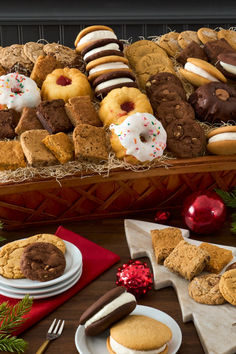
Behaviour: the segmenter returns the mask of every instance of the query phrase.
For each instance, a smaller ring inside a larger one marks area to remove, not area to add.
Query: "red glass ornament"
[[[171,213],[168,211],[157,211],[154,219],[156,221],[154,222],[159,222],[164,223],[170,219]]]
[[[124,286],[128,292],[132,293],[134,296],[138,298],[144,295],[152,288],[153,280],[153,275],[150,270],[150,269],[145,262],[131,260],[127,263],[119,267],[116,276],[117,280],[116,281],[116,285],[120,286]]]
[[[188,228],[194,232],[200,234],[208,234],[218,230],[218,229],[222,227],[226,219],[226,207],[223,201],[217,193],[213,191],[208,190],[204,191],[199,191],[194,193],[187,197],[186,201],[184,203],[182,213],[185,222]]]

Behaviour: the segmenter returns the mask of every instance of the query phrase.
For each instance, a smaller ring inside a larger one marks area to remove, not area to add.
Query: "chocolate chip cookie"
[[[184,120],[191,120],[195,119],[195,114],[193,109],[191,105],[185,101],[180,99],[176,99],[178,100],[170,101],[166,101],[162,102],[157,106],[156,110],[156,114],[158,118],[161,122],[165,129],[172,121],[183,119]]]
[[[170,151],[177,157],[184,158],[188,158],[200,156],[204,153],[206,145],[206,139],[204,131],[201,126],[197,121],[180,119],[181,120],[176,120],[172,122],[166,127],[167,135],[167,146]]]
[[[207,274],[197,277],[195,277],[190,283],[188,287],[189,294],[196,302],[204,304],[213,305],[217,305],[222,304],[226,302],[219,289],[219,283],[221,276],[216,274]]]
[[[169,72],[160,72],[160,73],[150,76],[149,80],[146,83],[146,87],[145,85],[146,92],[149,97],[154,93],[161,83],[162,84],[169,84],[171,83],[181,87],[182,89],[183,87],[181,80],[175,75]]]
[[[66,267],[66,263],[64,255],[60,249],[50,243],[42,242],[35,242],[25,248],[21,257],[21,262],[20,264],[21,270],[24,276],[29,279],[34,280],[42,281],[42,282],[51,280],[58,277],[62,275]]]

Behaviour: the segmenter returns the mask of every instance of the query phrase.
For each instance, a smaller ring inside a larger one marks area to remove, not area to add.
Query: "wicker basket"
[[[75,220],[88,220],[93,218],[122,216],[160,208],[181,205],[186,196],[196,190],[220,188],[224,190],[229,190],[236,185],[236,155],[232,156],[207,156],[199,158],[171,160],[171,164],[168,168],[160,167],[138,172],[119,170],[111,172],[108,177],[92,174],[84,179],[79,176],[67,177],[58,181],[54,179],[42,180],[20,183],[4,184],[0,185],[0,218],[4,223],[4,228],[9,230],[27,226],[63,222]]]

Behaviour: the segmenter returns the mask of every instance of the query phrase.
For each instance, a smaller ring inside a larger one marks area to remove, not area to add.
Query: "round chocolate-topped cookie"
[[[187,120],[181,119],[183,120],[177,120],[173,121],[166,127],[167,135],[167,148],[177,157],[184,158],[188,158],[200,156],[204,153],[206,145],[206,139],[204,131],[201,126],[197,121],[191,120]]]
[[[175,75],[171,73],[167,72],[160,72],[160,73],[150,76],[149,80],[146,83],[146,87],[145,87],[148,97],[151,97],[152,95],[156,90],[159,86],[161,84],[174,84],[183,88],[183,86],[180,79]]]
[[[124,56],[123,51],[123,43],[120,41],[116,39],[112,38],[106,38],[98,40],[94,42],[93,42],[84,48],[81,54],[83,58],[87,63],[91,61],[101,57],[113,55]]]
[[[131,71],[127,70],[116,70],[118,71],[113,71],[103,74],[99,76],[94,80],[92,84],[95,89],[95,94],[97,97],[104,98],[112,89],[124,87],[124,86],[129,87],[136,87],[137,89],[137,85],[135,81],[135,77],[133,73]]]
[[[228,120],[232,120],[236,119],[236,91],[233,87],[223,83],[217,82],[212,82],[201,86],[190,96],[189,101],[192,105],[199,120],[208,122],[213,123],[222,121],[227,122]]]
[[[164,101],[159,104],[156,109],[156,113],[157,117],[161,122],[163,124],[164,128],[173,121],[175,120],[179,120],[181,119],[186,120],[190,119],[191,120],[195,119],[195,114],[193,109],[191,105],[187,102],[183,100],[179,99],[172,101]]]
[[[62,275],[65,269],[66,263],[64,255],[61,250],[52,244],[47,242],[35,242],[26,247],[23,252],[21,259],[21,270],[24,276],[32,280],[36,280],[44,282],[51,280],[58,277]]]

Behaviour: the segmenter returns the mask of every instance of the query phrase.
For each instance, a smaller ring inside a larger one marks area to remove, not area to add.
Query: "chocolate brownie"
[[[56,99],[54,100],[41,102],[37,108],[36,112],[37,116],[45,129],[51,134],[57,133],[60,132],[67,132],[72,130],[73,126],[70,121],[66,113],[64,105],[64,100],[60,99]]]
[[[120,88],[125,86],[128,87],[136,87],[137,89],[137,85],[135,81],[135,77],[133,73],[131,71],[127,70],[118,70],[99,75],[93,82],[93,86],[95,89],[95,93],[96,97],[103,99],[110,91],[116,88]]]
[[[20,265],[23,275],[27,278],[33,280],[37,280],[43,282],[51,280],[60,277],[64,272],[66,265],[66,261],[64,255],[61,250],[51,243],[45,242],[36,242],[31,244],[25,248],[21,257],[21,261]]]
[[[17,72],[19,74],[29,77],[31,73],[31,69],[30,71],[29,68],[23,65],[22,63],[17,62],[6,72],[8,73],[12,73]]]
[[[103,38],[105,39],[100,39],[92,42],[84,48],[81,54],[86,63],[101,57],[113,55],[124,56],[123,52],[123,43],[120,41],[116,39],[110,38]],[[110,49],[111,47],[112,46],[116,47],[116,49]],[[93,51],[92,54],[88,52]]]
[[[167,72],[160,72],[160,73],[150,76],[149,80],[146,83],[146,87],[145,87],[148,97],[152,96],[152,95],[156,90],[159,86],[161,84],[174,84],[183,88],[182,82],[180,80],[177,76],[171,73]]]
[[[197,118],[202,121],[206,121],[210,123],[213,123],[222,121],[227,122],[228,120],[232,120],[236,119],[236,91],[233,87],[223,83],[217,82],[213,82],[200,86],[189,98],[189,102],[193,107],[195,111]]]
[[[4,138],[13,139],[15,136],[15,121],[14,110],[12,109],[7,109],[3,110],[0,110],[0,139],[6,139]]]
[[[94,107],[89,96],[79,96],[71,98],[70,98],[66,104],[65,105],[65,109],[68,116],[70,120],[74,127],[75,127],[80,124],[89,124],[95,126],[102,126],[102,123],[99,117],[97,112]]]
[[[206,139],[204,131],[200,124],[196,121],[192,120],[185,120],[181,119],[177,120],[171,122],[166,128],[167,134],[167,148],[177,157],[184,158],[188,158],[200,156],[204,153],[206,146]]]
[[[183,88],[175,84],[169,83],[171,84],[160,84],[149,98],[155,115],[157,110],[158,105],[162,102],[167,102],[179,100],[186,100],[186,94]]]
[[[24,107],[19,121],[15,129],[16,134],[20,135],[22,133],[25,131],[29,130],[38,129],[43,129],[43,127],[36,114],[36,108]]]
[[[181,119],[186,120],[191,120],[195,119],[195,113],[191,105],[187,102],[183,100],[179,99],[178,99],[174,101],[166,101],[162,102],[157,106],[156,110],[156,114],[158,118],[161,122],[165,129],[172,121]]]
[[[217,57],[220,53],[233,52],[234,52],[234,50],[226,40],[222,38],[222,39],[217,40],[213,41],[210,41],[205,44],[203,48],[208,57],[209,61],[213,64],[216,64],[217,60],[218,60]]]
[[[203,49],[199,44],[194,41],[192,41],[188,46],[184,48],[176,58],[176,60],[182,64],[183,66],[186,63],[188,58],[198,58],[207,61],[208,59],[206,54]]]
[[[101,127],[95,127],[91,125],[85,124],[79,124],[74,130],[73,134],[73,138],[75,150],[75,156],[78,160],[83,161],[83,160],[93,162],[99,162],[108,159],[108,153],[106,143],[106,137],[105,130]]]

